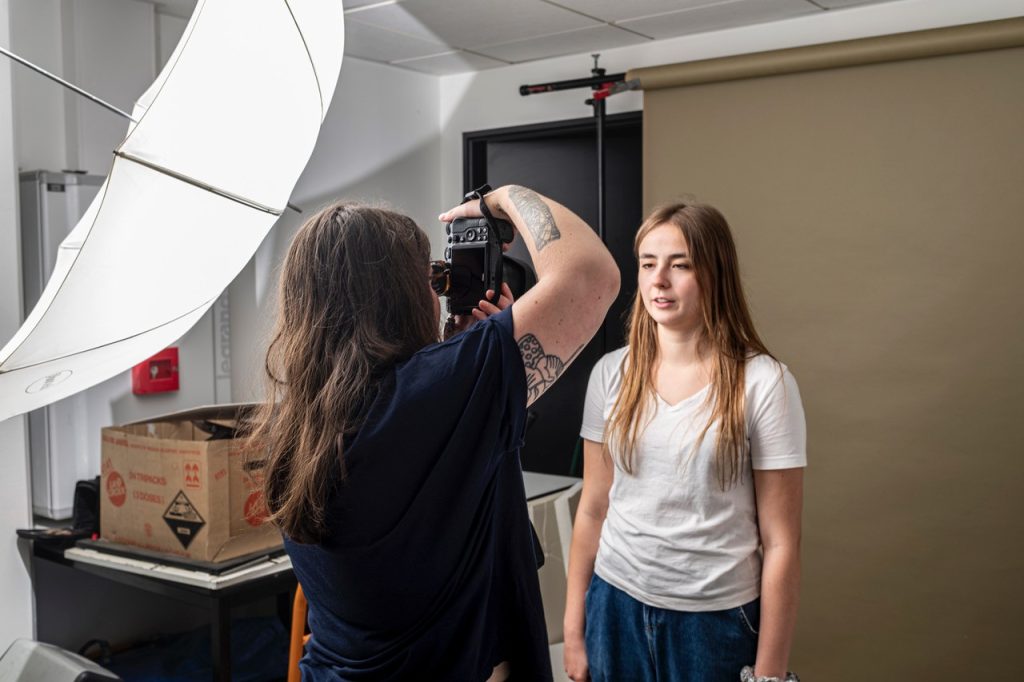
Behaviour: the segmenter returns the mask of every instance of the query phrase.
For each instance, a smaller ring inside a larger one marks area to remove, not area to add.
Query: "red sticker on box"
[[[200,466],[198,462],[194,461],[186,461],[184,464],[184,483],[187,488],[201,488],[200,475]]]
[[[266,507],[264,503],[262,492],[257,491],[250,494],[245,503],[244,510],[244,515],[248,523],[252,526],[257,527],[263,524],[266,520],[268,516]]]
[[[127,495],[126,486],[124,479],[117,471],[112,471],[109,476],[107,481],[106,488],[111,503],[116,507],[120,507],[125,503]]]

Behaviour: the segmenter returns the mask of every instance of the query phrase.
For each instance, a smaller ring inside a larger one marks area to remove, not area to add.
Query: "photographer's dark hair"
[[[344,474],[343,438],[359,430],[363,413],[375,397],[378,380],[390,367],[437,340],[438,328],[428,281],[429,239],[411,218],[389,211],[350,203],[338,203],[322,209],[298,230],[287,253],[280,279],[277,323],[266,355],[267,396],[249,427],[250,446],[267,455],[264,492],[270,519],[294,541],[308,543],[325,539],[325,506],[333,484]]]

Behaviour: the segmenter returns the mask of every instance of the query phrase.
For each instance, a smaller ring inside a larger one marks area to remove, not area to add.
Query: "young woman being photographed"
[[[574,526],[564,627],[566,672],[575,682],[732,682],[786,677],[798,603],[803,469],[806,465],[806,433],[804,415],[796,382],[785,366],[772,357],[754,329],[741,286],[735,246],[726,219],[711,206],[675,203],[657,208],[640,227],[633,246],[639,264],[638,287],[628,327],[628,346],[605,355],[591,372],[581,433],[584,443],[584,487]]]

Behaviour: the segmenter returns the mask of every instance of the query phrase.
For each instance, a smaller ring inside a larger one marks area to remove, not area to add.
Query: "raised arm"
[[[554,383],[598,330],[619,290],[619,273],[612,257],[593,230],[576,215],[558,203],[522,186],[509,184],[486,195],[487,206],[495,216],[512,222],[531,255],[538,279],[538,283],[514,303],[514,335],[522,353],[527,375],[528,402],[532,403]],[[474,200],[439,216],[444,222],[463,216],[479,215],[479,208]]]

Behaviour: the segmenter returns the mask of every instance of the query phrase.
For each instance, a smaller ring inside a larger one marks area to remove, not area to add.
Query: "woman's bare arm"
[[[785,677],[798,610],[801,565],[800,552],[803,485],[803,468],[776,470],[754,470],[754,478],[759,528],[764,555],[761,582],[761,598],[759,639],[755,670],[755,675]]]
[[[530,253],[539,281],[513,305],[514,333],[526,367],[529,404],[537,399],[556,381],[598,330],[619,290],[619,272],[611,255],[593,230],[574,213],[557,202],[522,186],[510,185],[495,189],[484,198],[495,217],[511,220]],[[480,215],[478,201],[470,201],[441,215],[440,219],[446,221],[459,217]]]
[[[581,682],[590,678],[584,642],[585,615],[584,610],[585,593],[592,578],[601,530],[608,510],[608,498],[614,472],[613,465],[602,444],[584,439],[584,482],[581,498],[574,521],[567,580],[567,591],[564,621],[564,662],[566,671],[572,681]]]

